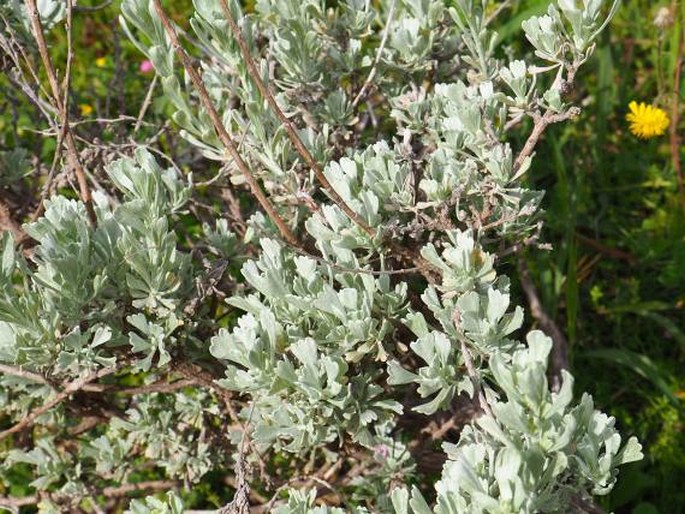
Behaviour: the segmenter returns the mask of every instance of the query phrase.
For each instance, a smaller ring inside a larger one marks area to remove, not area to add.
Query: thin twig
[[[231,161],[228,161],[221,167],[216,175],[210,179],[205,181],[195,183],[195,187],[202,187],[211,185],[218,181],[230,167]],[[249,120],[238,143],[237,148],[240,152],[246,139],[252,122],[253,121]]]
[[[101,494],[106,497],[111,498],[122,497],[134,492],[155,490],[156,491],[173,489],[181,485],[178,481],[168,480],[153,480],[141,482],[125,484],[117,487],[106,487],[102,490]],[[16,508],[38,504],[45,496],[58,503],[65,500],[72,500],[74,496],[61,493],[41,493],[41,495],[37,495],[22,497],[0,497],[0,507]]]
[[[57,123],[53,116],[55,109],[53,105],[39,97],[37,93],[33,90],[26,80],[24,74],[20,72],[18,66],[6,72],[5,75],[11,84],[21,90],[24,94],[35,106],[44,117],[48,123],[53,129],[54,134],[58,132]],[[0,44],[2,41],[2,37],[0,34]]]
[[[85,172],[80,160],[73,135],[69,127],[68,113],[61,96],[54,66],[49,55],[43,32],[42,23],[37,9],[36,0],[25,0],[25,4],[29,13],[34,34],[41,58],[46,71],[52,92],[52,96],[58,111],[61,115],[61,122],[65,130],[65,139],[67,150],[67,156],[75,172],[79,186],[80,197],[86,208],[91,225],[95,227],[97,220],[92,201],[91,191],[87,181]]]
[[[305,162],[313,171],[318,180],[331,198],[345,213],[352,220],[371,236],[375,236],[375,230],[366,223],[358,213],[354,211],[334,189],[324,174],[323,170],[301,139],[291,121],[285,115],[276,101],[272,92],[262,79],[245,40],[229,8],[226,0],[219,0],[222,10],[234,37],[237,42],[249,74],[262,95],[283,125],[292,143]],[[155,0],[156,5],[160,0]]]
[[[371,83],[375,77],[382,54],[383,51],[386,45],[389,34],[389,30],[392,22],[396,5],[396,0],[392,0],[388,13],[387,20],[379,46],[377,50],[373,64],[368,76],[362,86],[352,103],[352,108],[355,108],[364,96]]]
[[[586,236],[576,231],[575,236],[578,241],[583,244],[613,258],[627,261],[631,265],[635,265],[638,261],[637,257],[625,251],[615,248],[609,247],[594,239]]]
[[[10,40],[6,39],[0,30],[0,45],[13,61],[14,67],[7,75],[10,81],[20,86],[29,99],[31,99],[41,112],[46,118],[51,127],[55,128],[57,124],[48,111],[53,111],[54,114],[58,114],[56,108],[51,104],[42,100],[39,93],[42,88],[38,73],[34,68],[32,61],[27,54],[22,44],[18,43],[15,32],[6,17],[0,13],[0,17],[5,25],[5,32],[9,35]],[[24,73],[24,69],[28,70],[37,88],[37,92],[34,92],[25,77]],[[19,56],[14,49],[15,45],[19,52],[24,62],[24,66],[22,66]],[[15,77],[11,77],[14,73]]]
[[[459,309],[454,309],[452,316],[452,320],[456,328],[460,335],[460,348],[468,374],[478,399],[478,402],[482,410],[489,416],[494,418],[494,415],[486,398],[482,382],[478,372],[475,368],[470,350],[467,345],[461,320],[461,314]]]
[[[170,480],[153,480],[141,482],[125,484],[117,487],[107,487],[103,489],[102,494],[107,497],[113,497],[124,496],[132,492],[151,490],[166,490],[174,488],[180,485],[178,481]]]
[[[216,382],[214,377],[211,374],[192,362],[180,360],[173,363],[173,368],[184,376],[197,384],[213,390],[223,402],[231,420],[235,425],[239,426],[244,434],[247,427],[243,424],[233,406],[233,400],[231,392],[227,390]],[[257,457],[261,476],[267,477],[266,464],[261,454],[257,449],[250,438],[248,440],[252,451]]]
[[[71,72],[73,56],[72,19],[73,9],[72,0],[67,0],[66,28],[67,40],[67,54],[66,69],[62,87],[63,93],[62,105],[63,110],[60,114],[61,120],[61,127],[57,135],[57,143],[51,166],[44,187],[42,188],[41,195],[38,205],[31,217],[31,222],[35,221],[44,213],[45,207],[45,202],[50,192],[56,171],[58,165],[61,157],[59,149],[61,149],[69,128],[68,116],[69,104],[69,95],[71,76]]]
[[[509,7],[511,3],[511,0],[505,0],[484,20],[484,27],[488,27],[499,15],[502,11]]]
[[[134,123],[138,122],[138,116],[121,115],[115,118],[99,117],[79,120],[70,122],[70,127],[72,128],[83,125],[96,124]],[[20,128],[26,131],[45,136],[54,136],[59,134],[59,130],[47,129],[36,129],[29,126],[21,126]],[[143,121],[141,124],[152,126],[156,126],[158,125]],[[78,134],[75,138],[79,139]]]
[[[38,417],[65,400],[72,394],[78,391],[91,382],[114,373],[127,364],[127,362],[124,361],[114,366],[97,370],[68,384],[63,391],[41,406],[32,411],[20,421],[10,428],[0,433],[0,441],[11,435],[24,429],[32,425]]]
[[[63,98],[62,103],[65,113],[68,113],[69,107],[69,96],[71,81],[71,76],[72,64],[74,55],[73,48],[72,23],[73,19],[73,0],[66,0],[66,11],[65,28],[67,39],[67,53],[65,73],[62,86],[63,94]],[[63,114],[62,125],[67,126],[66,114]]]
[[[359,268],[348,268],[337,264],[322,257],[316,256],[301,250],[296,250],[297,252],[318,262],[323,265],[328,266],[337,271],[343,273],[366,274],[375,276],[408,274],[420,272],[421,268],[417,266],[413,267],[393,270],[371,270]]]
[[[239,200],[234,194],[230,179],[229,179],[224,187],[221,188],[221,195],[228,205],[229,211],[235,223],[235,228],[241,236],[244,235],[245,229],[245,223],[241,211]],[[225,169],[229,163],[225,163],[220,169],[218,173],[212,179],[196,184],[196,186],[207,186],[211,185],[222,177]],[[237,150],[240,151],[248,133],[252,121],[249,121],[238,144]]]
[[[35,222],[45,211],[45,201],[50,194],[58,165],[61,157],[59,149],[61,148],[66,134],[66,129],[67,125],[63,124],[57,136],[57,141],[56,148],[50,168],[48,172],[46,180],[41,190],[41,195],[36,208],[30,217],[30,222]]]
[[[560,389],[562,376],[560,371],[569,369],[568,350],[568,343],[565,336],[557,324],[546,312],[542,306],[534,283],[524,259],[521,255],[518,260],[518,268],[521,285],[527,297],[531,312],[532,317],[537,320],[543,332],[547,334],[552,340],[553,344],[551,352],[548,374],[550,382],[551,389],[556,392]]]
[[[243,427],[235,410],[232,405],[232,397],[230,392],[215,382],[215,378],[209,373],[197,365],[187,361],[179,361],[173,363],[172,368],[176,370],[188,379],[199,385],[201,385],[214,390],[217,394],[224,402],[232,422]]]
[[[102,384],[92,384],[83,388],[83,391],[105,393],[103,392],[129,395],[136,395],[154,393],[170,393],[186,387],[191,387],[197,385],[196,381],[189,379],[181,379],[170,383],[164,378],[150,384],[141,386],[124,388],[118,388],[114,386]]]
[[[152,96],[157,83],[157,75],[155,74],[146,94],[145,98],[138,115],[134,129],[134,134],[138,132],[142,124],[144,116],[152,101]]]
[[[533,129],[521,151],[516,158],[513,167],[514,176],[516,176],[526,159],[530,157],[541,136],[549,125],[567,120],[578,116],[579,112],[579,108],[575,107],[570,107],[567,111],[560,113],[555,113],[549,110],[542,115],[538,114],[533,114],[534,125]]]
[[[238,151],[236,145],[224,126],[223,122],[216,109],[200,76],[179,41],[176,31],[161,5],[160,0],[153,0],[154,6],[175,51],[199,95],[201,102],[211,119],[218,136],[224,146],[242,173],[252,193],[266,212],[276,225],[284,239],[293,246],[301,247],[300,243],[287,225],[275,210],[273,206],[262,190],[260,186]]]
[[[525,117],[525,112],[521,112],[521,113],[516,114],[513,118],[506,122],[503,129],[504,132],[507,132],[520,123]]]
[[[40,499],[39,497],[34,495],[35,496],[17,497],[0,497],[0,507],[7,508],[18,509],[21,507],[33,505],[39,503]]]
[[[49,381],[42,375],[36,373],[11,366],[3,364],[0,364],[0,372],[5,374],[14,376],[47,385],[50,385]]]
[[[113,0],[107,0],[95,6],[75,6],[75,12],[93,12],[101,10],[106,8],[111,4]]]

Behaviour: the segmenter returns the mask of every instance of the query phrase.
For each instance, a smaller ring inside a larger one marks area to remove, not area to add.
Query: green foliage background
[[[677,514],[685,511],[685,436],[683,432],[683,402],[685,390],[685,221],[667,136],[644,142],[629,133],[624,117],[630,100],[664,104],[672,90],[679,50],[677,34],[683,30],[685,2],[676,7],[675,25],[661,30],[652,23],[657,9],[670,3],[650,0],[625,0],[579,80],[578,98],[589,98],[578,121],[551,127],[538,147],[529,180],[534,189],[547,189],[544,205],[547,212],[543,240],[554,245],[549,253],[533,252],[525,256],[546,308],[568,335],[577,389],[592,393],[598,408],[617,417],[620,431],[637,435],[643,444],[646,458],[623,469],[617,490],[603,500],[605,509],[634,514]],[[75,16],[72,113],[77,117],[82,103],[93,107],[93,113],[83,119],[136,116],[153,75],[140,72],[141,56],[118,26],[119,2],[115,1],[108,8]],[[0,74],[0,152],[22,145],[50,162],[55,143],[29,130],[44,126]],[[217,169],[170,130],[161,137],[162,149],[184,168],[201,177],[211,177]],[[521,20],[545,10],[548,0],[521,0],[505,12],[509,20],[499,35],[507,43],[522,44],[517,36]],[[169,119],[172,109],[158,94],[140,131],[143,140]],[[106,141],[128,128],[120,124],[88,124],[88,135]],[[225,502],[226,498],[210,498],[204,484],[185,497],[186,505]],[[66,41],[58,30],[52,35],[54,60],[61,61],[66,57]],[[26,493],[21,467],[15,467],[17,475],[11,490],[0,492],[19,497]],[[172,13],[187,13],[191,6],[190,0],[166,2]],[[187,22],[179,16],[174,21],[185,27]],[[514,293],[523,297],[514,280]],[[99,57],[105,60],[101,67],[95,62]],[[188,232],[200,229],[189,224]]]
[[[658,9],[671,3],[640,0],[625,0],[590,61],[581,74],[578,96],[591,98],[577,122],[551,128],[538,150],[529,179],[538,187],[547,189],[545,239],[555,246],[547,255],[531,252],[527,257],[545,305],[565,330],[572,346],[571,355],[579,386],[593,393],[597,402],[618,418],[619,426],[638,435],[645,448],[646,460],[626,466],[620,484],[603,507],[619,512],[651,513],[684,512],[685,440],[683,425],[685,318],[685,221],[667,135],[645,142],[630,134],[624,119],[629,101],[664,104],[672,91],[678,48],[676,34],[683,30],[684,4],[677,6],[675,25],[662,31],[652,23]],[[517,12],[544,8],[542,0],[523,2]],[[682,113],[682,88],[677,99]],[[682,134],[682,121],[676,129]],[[516,15],[509,24],[515,27]]]

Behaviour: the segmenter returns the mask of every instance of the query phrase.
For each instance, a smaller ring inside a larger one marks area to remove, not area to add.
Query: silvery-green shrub
[[[16,423],[69,383],[103,368],[118,367],[103,383],[95,408],[102,421],[65,445],[84,412],[63,401],[36,419],[31,448],[3,446],[0,475],[6,478],[19,463],[30,466],[35,490],[50,492],[42,511],[58,511],[66,496],[98,501],[92,488],[135,481],[137,469],[151,469],[193,487],[213,471],[246,468],[252,489],[272,493],[257,469],[264,464],[282,483],[269,507],[276,513],[381,512],[404,514],[578,512],[595,496],[609,493],[617,480],[617,466],[642,458],[635,438],[623,442],[611,418],[596,409],[588,393],[574,400],[570,371],[560,371],[560,387],[550,388],[548,360],[553,341],[537,329],[521,334],[526,318],[500,268],[519,247],[539,240],[542,192],[528,189],[522,181],[534,155],[513,142],[512,132],[531,133],[524,120],[563,120],[578,114],[567,98],[578,68],[587,60],[619,3],[600,0],[559,0],[522,24],[522,54],[499,47],[495,2],[472,0],[258,0],[248,12],[236,1],[228,3],[262,75],[337,194],[374,232],[364,230],[324,191],[258,90],[217,0],[194,0],[190,22],[193,59],[227,131],[240,143],[240,153],[304,248],[294,248],[283,240],[272,221],[253,206],[244,231],[237,231],[226,215],[180,237],[181,221],[196,190],[191,178],[165,168],[145,148],[106,167],[108,188],[95,192],[97,226],[89,225],[83,203],[60,196],[48,199],[44,216],[24,228],[37,243],[29,260],[15,251],[13,237],[3,234],[0,276],[0,362],[35,376],[2,375],[0,407]],[[180,134],[207,158],[219,161],[233,187],[245,181],[223,146],[150,0],[123,0],[121,23],[136,46],[154,65]],[[424,437],[403,420],[445,420],[466,402],[474,412],[442,446],[444,465],[438,478],[421,471],[411,438]],[[168,392],[144,389],[129,397],[121,389],[175,380],[189,362],[212,377]],[[181,497],[173,493],[131,501],[128,513],[183,513]],[[340,467],[336,488],[321,479],[289,483],[303,469],[315,475],[316,468]],[[239,413],[240,425],[228,419],[226,397]],[[221,306],[208,307],[217,288],[227,297]],[[219,268],[221,277],[207,290],[207,277]]]

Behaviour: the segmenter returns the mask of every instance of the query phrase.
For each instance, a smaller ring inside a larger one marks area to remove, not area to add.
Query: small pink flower
[[[149,60],[145,60],[140,63],[139,69],[141,73],[149,73],[153,71],[154,71],[154,67],[151,61]]]
[[[383,462],[387,460],[390,455],[390,450],[387,446],[383,444],[379,444],[374,447],[374,457],[379,461]]]

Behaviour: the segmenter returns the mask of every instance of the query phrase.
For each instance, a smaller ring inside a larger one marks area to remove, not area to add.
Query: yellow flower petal
[[[95,63],[97,67],[102,68],[106,66],[107,62],[107,61],[106,57],[100,57],[95,60]]]
[[[81,113],[82,116],[88,116],[93,113],[93,109],[94,110],[92,106],[88,104],[80,104],[79,106]]]
[[[629,130],[636,136],[643,139],[647,139],[663,135],[668,127],[670,121],[666,112],[662,109],[640,102],[639,104],[635,101],[631,101],[628,106],[630,112],[626,114],[626,119],[629,123]]]

